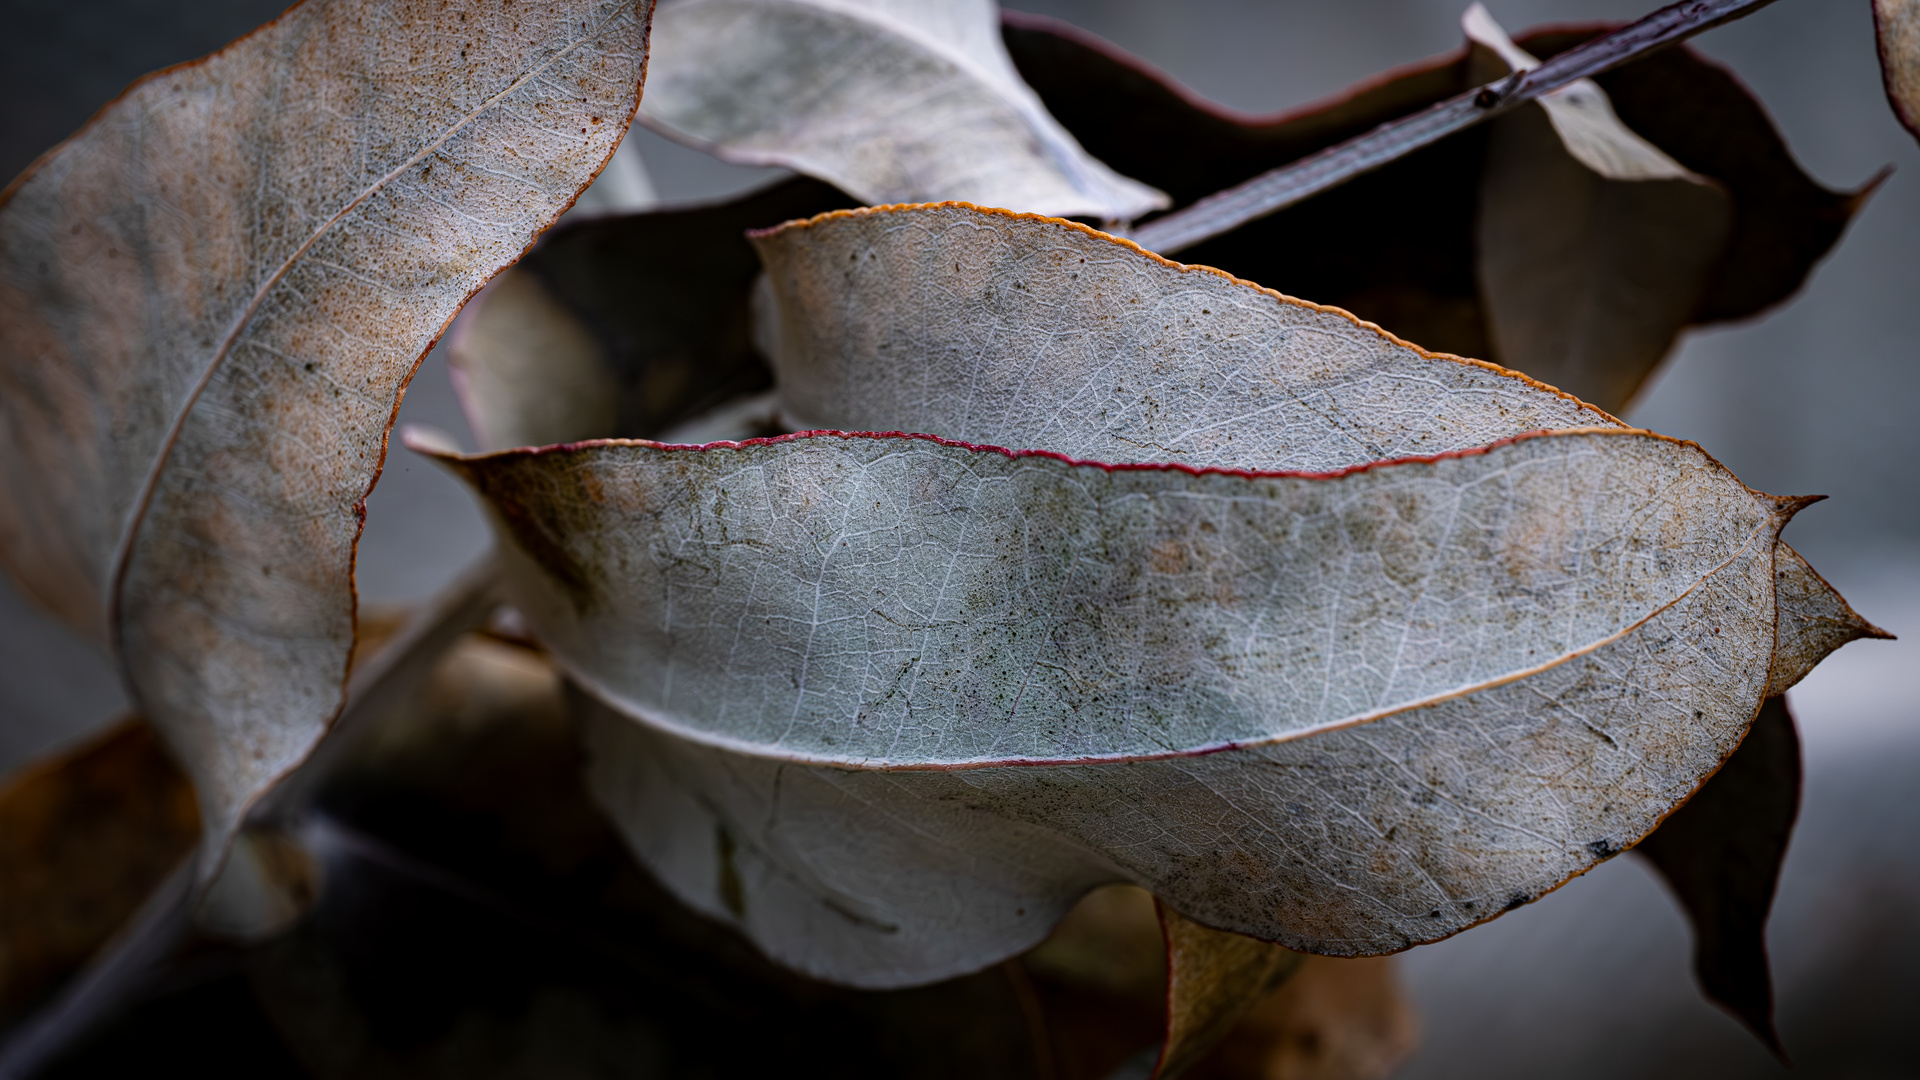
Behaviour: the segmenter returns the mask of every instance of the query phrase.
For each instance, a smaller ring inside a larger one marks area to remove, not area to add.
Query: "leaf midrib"
[[[1281,744],[1333,731],[1352,728],[1522,681],[1584,657],[1633,633],[1680,603],[1750,552],[1757,541],[1773,542],[1778,531],[1777,515],[1769,514],[1753,527],[1748,536],[1728,557],[1699,575],[1689,586],[1619,630],[1533,666],[1393,705],[1303,727],[1280,734],[1160,752],[1102,754],[1053,759],[1023,758],[946,762],[895,762],[851,759],[817,754],[772,751],[765,745],[700,730],[653,713],[649,708],[618,692],[572,662],[564,650],[554,652],[550,659],[598,699],[615,706],[624,716],[673,737],[741,756],[790,764],[866,772],[967,771],[991,768],[1037,768],[1129,764],[1182,759]]]
[[[107,626],[116,653],[124,654],[121,612],[124,586],[134,550],[159,483],[170,463],[171,455],[202,394],[223,367],[262,304],[313,246],[339,223],[389,187],[398,178],[436,152],[461,131],[578,50],[599,40],[616,21],[632,12],[624,3],[582,38],[556,52],[460,118],[411,157],[371,183],[316,228],[259,287],[208,360],[205,370],[183,401],[157,451],[121,533],[113,564]]]

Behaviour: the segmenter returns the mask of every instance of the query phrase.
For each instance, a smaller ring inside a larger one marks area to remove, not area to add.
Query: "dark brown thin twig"
[[[1123,234],[1148,250],[1167,256],[1304,200],[1582,78],[1591,77],[1764,7],[1774,0],[1686,0],[1661,9],[1628,26],[1557,55],[1538,66],[1462,94],[1224,190]]]

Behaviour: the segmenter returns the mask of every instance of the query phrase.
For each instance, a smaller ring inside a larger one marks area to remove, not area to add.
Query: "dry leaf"
[[[191,851],[200,828],[191,786],[142,721],[127,720],[73,751],[34,765],[0,788],[0,948],[0,1023],[8,1024],[83,964],[140,906],[143,900]]]
[[[0,466],[0,552],[24,589],[71,624],[116,647],[136,700],[192,775],[210,834],[225,838],[260,791],[305,756],[337,709],[354,632],[353,549],[404,382],[455,309],[569,205],[613,151],[637,101],[649,5],[602,0],[563,9],[477,0],[459,5],[310,0],[218,53],[141,81],[8,189],[0,216],[0,431],[13,452]]]
[[[1519,439],[1468,453],[1316,476],[1105,467],[918,437],[816,435],[696,450],[619,441],[449,460],[492,504],[510,545],[509,595],[573,675],[624,713],[594,722],[595,785],[648,865],[696,908],[743,926],[770,955],[803,971],[864,986],[907,985],[978,967],[1032,944],[1091,885],[1130,878],[1204,923],[1316,952],[1374,954],[1433,939],[1523,902],[1636,841],[1730,753],[1762,697],[1774,644],[1774,537],[1799,501],[1756,497],[1692,446],[1612,427]],[[896,425],[1085,456],[1325,470],[1392,455],[1460,450],[1526,430],[1608,419],[1512,373],[1411,349],[1348,317],[1155,257],[1065,222],[944,205],[834,214],[760,238],[780,302],[782,405],[804,419],[888,409],[894,401],[932,403]]]
[[[1166,1034],[1153,1076],[1166,1078],[1184,1075],[1214,1049],[1251,1009],[1260,1004],[1271,989],[1294,973],[1303,959],[1300,954],[1238,934],[1227,933],[1199,925],[1163,903],[1158,905],[1168,959]]]
[[[1410,1005],[1397,983],[1390,957],[1345,959],[1308,955],[1286,981],[1250,1009],[1224,1043],[1188,1074],[1189,1080],[1386,1080],[1413,1050],[1419,1028]]]
[[[1694,931],[1694,968],[1703,992],[1739,1019],[1776,1054],[1785,1055],[1773,1022],[1773,999],[1765,937],[1766,923],[1800,801],[1801,767],[1797,732],[1783,697],[1768,697],[1742,744],[1696,796],[1678,809],[1636,849],[1659,869],[1687,911]]]
[[[796,178],[718,206],[656,211],[563,226],[467,307],[451,339],[453,369],[474,434],[488,450],[618,436],[650,437],[738,395],[765,389],[771,376],[752,345],[749,293],[761,266],[744,232],[856,203],[854,199],[819,181]]]
[[[1020,80],[1000,38],[993,0],[690,0],[661,9],[655,29],[658,43],[642,115],[646,123],[729,161],[782,166],[828,181],[870,203],[957,199],[1044,213],[1127,221],[1168,204],[1164,195],[1114,172],[1081,149]]]
[[[1886,93],[1890,104],[1900,121],[1916,138],[1920,138],[1920,3],[1915,0],[1875,0],[1873,5],[1877,45]]]
[[[1491,124],[1477,210],[1478,275],[1491,343],[1500,361],[1588,400],[1622,406],[1663,358],[1705,294],[1731,234],[1734,206],[1718,186],[1683,167],[1621,123],[1604,91],[1591,80],[1579,80]],[[1481,4],[1474,3],[1463,18],[1463,28],[1474,44],[1475,80],[1486,83],[1539,62],[1510,41]]]
[[[1340,306],[1430,348],[1506,361],[1492,346],[1476,256],[1476,213],[1487,163],[1488,132],[1476,129],[1181,254],[1184,259],[1220,267],[1282,292]],[[1251,117],[1210,104],[1105,41],[1051,20],[1007,14],[1004,33],[1017,67],[1057,118],[1092,152],[1119,169],[1168,191],[1178,207],[1474,86],[1466,51],[1389,75],[1297,113]],[[1840,194],[1820,187],[1799,170],[1758,103],[1730,73],[1683,46],[1662,51],[1597,78],[1623,122],[1680,165],[1723,186],[1735,209],[1732,236],[1687,321],[1696,324],[1747,318],[1789,297],[1839,236],[1864,194]],[[1591,26],[1523,34],[1518,45],[1535,55],[1549,58],[1612,27]],[[1615,376],[1591,399],[1609,410],[1625,407]]]
[[[1035,1077],[1028,1020],[1004,970],[997,967],[944,985],[878,995],[822,985],[777,968],[732,932],[688,911],[645,876],[585,791],[581,756],[559,676],[540,653],[474,634],[443,656],[429,685],[339,769],[319,801],[314,849],[325,856],[329,882],[315,918],[244,958],[252,996],[305,1068],[320,1077],[523,1076],[576,1068],[590,1075],[663,1074],[766,1075],[827,1053],[838,1076]]]

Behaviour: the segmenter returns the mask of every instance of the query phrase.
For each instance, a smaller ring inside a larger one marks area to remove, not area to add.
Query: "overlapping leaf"
[[[1513,356],[1494,322],[1503,318],[1540,326],[1587,306],[1596,311],[1606,289],[1622,289],[1616,277],[1593,273],[1569,281],[1555,263],[1598,270],[1608,247],[1535,249],[1535,268],[1576,293],[1556,295],[1544,313],[1531,298],[1500,306],[1489,295],[1483,257],[1523,258],[1526,251],[1487,251],[1485,243],[1516,236],[1512,227],[1489,236],[1479,211],[1491,198],[1515,215],[1529,208],[1562,235],[1604,210],[1635,225],[1615,242],[1623,256],[1635,232],[1653,255],[1670,256],[1631,203],[1649,193],[1567,172],[1570,161],[1553,139],[1522,139],[1526,128],[1544,128],[1532,108],[1521,110],[1500,170],[1489,151],[1510,140],[1499,123],[1451,138],[1307,201],[1181,253],[1183,259],[1216,266],[1283,292],[1337,305],[1430,348],[1500,361],[1611,409],[1620,409],[1669,344],[1647,345],[1650,332],[1620,337],[1613,351],[1567,371],[1548,347]],[[1463,91],[1504,71],[1469,51],[1395,73],[1300,112],[1256,118],[1211,105],[1105,41],[1051,20],[1008,14],[1004,21],[1009,50],[1023,77],[1081,144],[1116,168],[1167,191],[1177,207]],[[1863,195],[1829,192],[1801,172],[1759,105],[1732,74],[1682,47],[1640,59],[1595,79],[1623,123],[1685,169],[1720,186],[1734,209],[1731,233],[1714,259],[1689,258],[1693,279],[1656,265],[1621,266],[1637,280],[1674,280],[1694,302],[1676,315],[1694,325],[1748,317],[1790,296],[1838,237]],[[1592,37],[1605,27],[1523,33],[1518,47],[1545,59]],[[1528,171],[1553,182],[1536,190],[1519,186]],[[1503,278],[1524,282],[1523,268],[1512,268]],[[1676,306],[1664,297],[1655,312]]]
[[[1800,573],[1774,536],[1798,502],[1753,495],[1695,447],[1650,436],[1510,371],[1417,350],[1338,311],[1290,300],[1216,272],[1172,264],[1066,223],[950,205],[835,214],[759,237],[781,329],[772,346],[787,425],[926,432],[946,438],[830,434],[696,449],[620,441],[450,460],[487,497],[510,542],[514,600],[576,678],[616,709],[594,722],[595,785],[646,862],[689,903],[740,925],[778,960],[860,985],[904,985],[975,967],[1035,942],[1081,892],[1105,880],[1136,880],[1198,922],[1330,954],[1387,952],[1492,917],[1635,842],[1727,757],[1768,690],[1776,643],[1775,572]],[[1350,468],[1416,453],[1440,457]]]
[[[25,589],[71,624],[116,647],[135,698],[193,777],[209,831],[225,837],[260,790],[307,754],[337,708],[354,630],[353,549],[401,390],[421,355],[463,301],[562,212],[613,152],[638,99],[650,4],[601,0],[581,5],[311,0],[218,53],[139,83],[9,188],[0,215],[0,430],[11,451],[0,464],[0,552]]]
[[[1037,212],[1129,220],[1167,204],[1162,194],[1117,174],[1082,150],[1019,79],[1000,39],[993,0],[690,0],[663,9],[657,24],[658,44],[643,115],[647,123],[734,162],[785,166],[832,183],[870,203],[961,198]]]

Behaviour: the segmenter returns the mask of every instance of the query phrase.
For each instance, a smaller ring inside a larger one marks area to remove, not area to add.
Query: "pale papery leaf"
[[[1754,495],[1694,446],[1631,430],[1552,389],[1492,366],[1424,353],[1356,320],[1060,222],[951,204],[836,213],[759,238],[779,305],[781,405],[796,415],[967,438],[822,434],[694,449],[618,441],[447,460],[484,495],[508,539],[509,594],[573,677],[614,708],[593,722],[595,788],[646,863],[694,906],[740,925],[777,960],[858,986],[906,985],[981,966],[1034,943],[1088,887],[1131,879],[1196,921],[1310,951],[1368,955],[1434,939],[1524,902],[1637,841],[1726,758],[1761,702],[1775,646],[1775,536],[1801,502]],[[974,444],[987,440],[1144,464],[1098,465]],[[1442,456],[1353,468],[1371,459],[1425,451]],[[1322,469],[1309,475],[1195,468]],[[1495,442],[1543,426],[1575,430]]]
[[[1637,839],[1731,750],[1760,696],[1772,640],[1772,542],[1783,515],[1689,448],[1630,431],[1540,436],[1483,453],[1316,478],[1102,468],[915,439],[823,436],[701,451],[622,443],[501,455],[460,464],[515,536],[509,592],[576,678],[631,717],[600,725],[596,786],[651,867],[698,907],[738,921],[776,958],[812,973],[862,985],[904,985],[970,969],[1035,942],[1078,894],[1101,881],[1130,877],[1203,921],[1319,952],[1376,953],[1441,936],[1534,896]],[[1505,590],[1536,597],[1511,609],[1485,600]]]
[[[1035,212],[1127,221],[1168,204],[1164,194],[1119,175],[1083,151],[1020,80],[1000,39],[997,6],[990,0],[691,0],[662,8],[656,24],[657,44],[641,118],[649,125],[733,162],[782,166],[826,180],[870,203],[957,198]]]
[[[141,81],[8,188],[0,215],[0,429],[12,451],[0,465],[0,551],[24,588],[67,621],[117,648],[133,697],[192,775],[210,834],[221,842],[261,790],[306,755],[338,708],[354,631],[353,550],[402,388],[425,350],[463,302],[562,213],[612,153],[633,112],[644,67],[650,3],[407,2],[310,0],[218,53]]]

